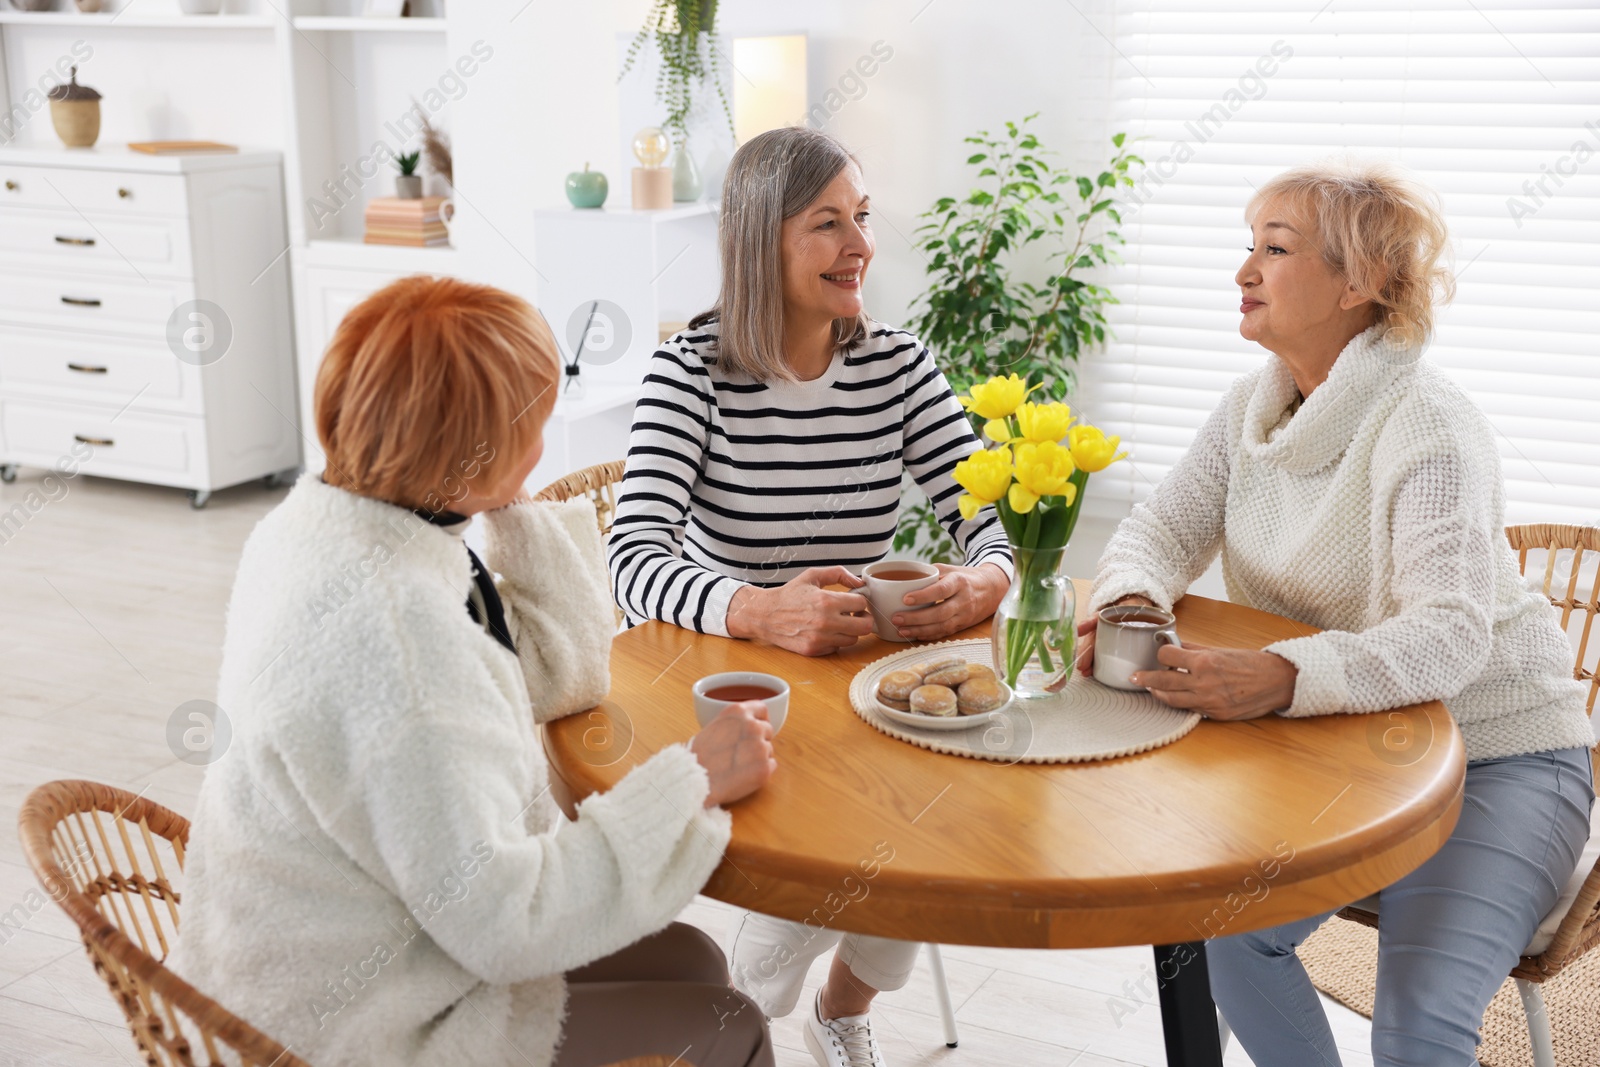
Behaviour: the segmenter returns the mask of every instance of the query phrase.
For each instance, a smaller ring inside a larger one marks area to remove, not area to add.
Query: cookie
[[[903,670],[888,672],[880,681],[877,693],[878,699],[887,706],[899,710],[909,710],[908,700],[912,691],[922,684],[919,676],[911,672]]]
[[[999,685],[998,680],[992,677],[975,677],[961,684],[957,691],[959,713],[963,715],[983,714],[998,709],[1005,701],[1005,696]]]
[[[980,678],[985,678],[995,680],[999,678],[993,668],[979,664],[969,664],[969,680]]]
[[[910,711],[937,717],[954,717],[957,713],[957,696],[954,690],[941,685],[922,685],[912,691],[910,698]]]
[[[958,657],[948,656],[928,660],[920,661],[911,665],[907,669],[925,679],[929,674],[949,667],[961,665],[964,661]]]
[[[924,684],[945,686],[954,689],[972,677],[972,667],[964,661],[935,670],[924,676],[922,680]]]

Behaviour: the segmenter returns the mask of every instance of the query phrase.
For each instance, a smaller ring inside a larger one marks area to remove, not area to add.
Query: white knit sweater
[[[1503,530],[1503,485],[1491,427],[1465,394],[1415,352],[1388,345],[1376,327],[1354,338],[1338,357],[1328,378],[1286,422],[1287,407],[1298,392],[1287,365],[1277,358],[1235,382],[1177,466],[1116,531],[1101,559],[1091,609],[1137,592],[1168,608],[1221,552],[1229,599],[1325,630],[1267,646],[1300,669],[1289,716],[1373,711],[1441,699],[1462,729],[1469,761],[1594,744],[1581,685],[1572,679],[1573,653],[1546,600],[1523,585]]]
[[[534,723],[595,705],[609,690],[607,663],[615,623],[593,508],[588,502],[519,505],[488,514],[488,566],[498,571],[515,657],[470,618],[465,607],[471,572],[461,540],[399,508],[333,488],[308,475],[254,531],[245,547],[228,615],[218,700],[234,728],[230,747],[206,772],[194,819],[184,895],[182,935],[171,965],[188,980],[319,1067],[471,1064],[546,1067],[558,1043],[565,1000],[564,971],[601,957],[665,926],[705,883],[730,835],[729,815],[703,807],[709,780],[683,745],[660,751],[566,821],[549,797],[546,765]]]

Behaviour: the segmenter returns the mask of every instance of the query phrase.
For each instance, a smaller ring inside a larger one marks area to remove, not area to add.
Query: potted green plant
[[[422,175],[415,173],[421,158],[421,151],[398,154],[394,162],[399,171],[396,180],[396,195],[402,199],[420,199],[423,194],[423,180]]]
[[[673,164],[675,201],[696,201],[703,191],[699,172],[688,144],[688,124],[699,87],[709,80],[720,102],[731,133],[733,129],[732,111],[713,42],[719,0],[653,0],[647,18],[631,43],[618,79],[632,69],[645,43],[653,39],[661,61],[654,92],[667,114],[660,124],[676,147]]]
[[[1075,365],[1081,351],[1105,342],[1107,306],[1117,302],[1111,291],[1083,276],[1118,260],[1113,246],[1123,243],[1115,197],[1119,187],[1132,187],[1129,166],[1143,162],[1126,147],[1126,134],[1114,135],[1112,159],[1092,178],[1051,164],[1051,153],[1028,128],[1037,112],[1016,123],[1006,122],[1004,135],[981,131],[963,141],[975,147],[966,164],[977,167],[978,185],[962,198],[942,197],[920,218],[927,220],[916,232],[920,249],[927,254],[928,288],[913,301],[910,327],[938,357],[943,372],[958,395],[990,377],[1015,374],[1043,400],[1064,401],[1075,381]],[[959,562],[958,553],[930,506],[925,502],[903,510],[894,541],[895,550],[915,550],[933,562]],[[1051,249],[1043,265],[1026,274],[1020,263],[1038,263],[1039,248]],[[981,432],[983,420],[974,418],[974,429]]]

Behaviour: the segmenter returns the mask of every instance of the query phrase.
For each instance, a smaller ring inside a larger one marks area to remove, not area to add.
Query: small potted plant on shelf
[[[396,196],[402,199],[421,199],[423,194],[423,176],[416,173],[421,157],[421,151],[398,154],[394,162],[400,172],[396,178]]]

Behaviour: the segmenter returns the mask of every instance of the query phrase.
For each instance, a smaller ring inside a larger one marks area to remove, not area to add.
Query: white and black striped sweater
[[[824,376],[808,382],[761,381],[722,370],[712,354],[718,327],[713,323],[674,335],[654,354],[635,413],[608,557],[613,594],[633,625],[651,618],[725,637],[728,605],[740,585],[779,586],[812,566],[839,564],[854,569],[886,556],[897,525],[903,472],[910,471],[971,566],[993,561],[1010,574],[1011,560],[1003,529],[991,509],[966,522],[959,515],[952,467],[981,446],[949,384],[913,334],[874,323],[865,342],[849,354],[837,354]]]

